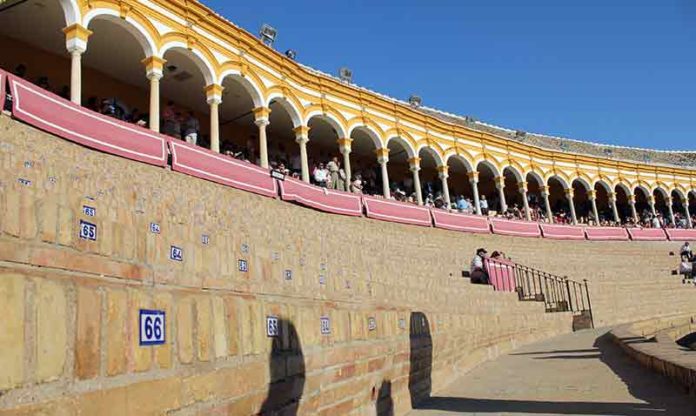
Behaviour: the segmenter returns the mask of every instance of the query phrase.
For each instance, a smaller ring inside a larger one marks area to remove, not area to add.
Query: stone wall
[[[284,408],[290,413],[330,415],[388,413],[392,405],[398,415],[410,410],[412,401],[440,388],[471,367],[520,344],[571,330],[569,314],[544,314],[542,304],[517,302],[516,296],[469,284],[461,275],[477,246],[503,250],[520,262],[576,278],[590,278],[596,322],[604,325],[696,308],[696,293],[684,289],[668,272],[675,260],[666,254],[675,244],[563,242],[473,235],[330,215],[223,187],[177,173],[94,152],[37,131],[0,116],[0,300],[0,415],[59,414],[222,414],[241,415]],[[160,346],[139,346],[139,309],[157,309],[167,312],[166,343]],[[81,218],[98,226],[96,242],[78,238]],[[280,338],[266,337],[266,316],[279,317]],[[320,317],[330,317],[330,334],[320,333]],[[183,261],[170,260],[171,246],[183,249]],[[95,208],[96,216],[85,215],[83,206]],[[248,271],[239,271],[239,260],[247,261]],[[159,233],[151,233],[151,223],[159,225]]]

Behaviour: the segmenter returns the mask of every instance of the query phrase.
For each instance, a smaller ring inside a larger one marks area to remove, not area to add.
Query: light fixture
[[[527,134],[525,131],[520,130],[516,130],[515,133],[515,137],[520,140],[524,140]]]
[[[422,104],[422,99],[420,96],[413,94],[415,95],[411,95],[408,100],[409,104],[414,107],[420,107]]]
[[[344,82],[351,83],[352,81],[352,70],[346,67],[341,67],[339,70],[339,78]]]
[[[264,23],[261,28],[259,35],[263,43],[270,47],[272,47],[275,40],[277,36],[277,30],[269,25]]]
[[[292,49],[288,49],[285,53],[286,57],[287,57],[292,60],[295,60],[297,55],[297,53],[296,51]]]

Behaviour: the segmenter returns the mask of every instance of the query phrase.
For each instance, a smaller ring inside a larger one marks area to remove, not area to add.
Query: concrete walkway
[[[627,415],[696,416],[696,400],[685,395],[667,380],[639,366],[602,335],[607,331],[591,330],[562,336],[528,346],[480,366],[457,381],[443,391],[433,393],[432,397],[409,414],[413,416],[457,415]]]

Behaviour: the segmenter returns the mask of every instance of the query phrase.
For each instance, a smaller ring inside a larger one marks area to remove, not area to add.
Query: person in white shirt
[[[489,279],[484,267],[484,259],[487,252],[484,248],[479,248],[471,262],[470,269],[470,278],[472,283],[489,284]]]
[[[327,186],[328,174],[328,170],[326,169],[325,168],[323,163],[318,164],[320,165],[314,170],[313,176],[314,174],[314,179],[317,185],[321,187],[325,187]]]
[[[688,259],[692,259],[693,256],[691,247],[689,242],[686,242],[681,246],[680,251],[680,256],[686,256]]]
[[[488,213],[489,208],[488,206],[488,202],[486,199],[485,195],[482,195],[479,201],[479,205],[481,210],[482,215],[487,215]]]

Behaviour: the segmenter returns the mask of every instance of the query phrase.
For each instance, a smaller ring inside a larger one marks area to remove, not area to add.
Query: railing
[[[502,289],[508,292],[513,285],[521,301],[530,301],[543,302],[547,312],[571,312],[577,315],[586,316],[593,328],[593,320],[588,283],[586,279],[580,282],[505,260],[486,259],[488,265],[489,281],[494,282],[506,282]]]

